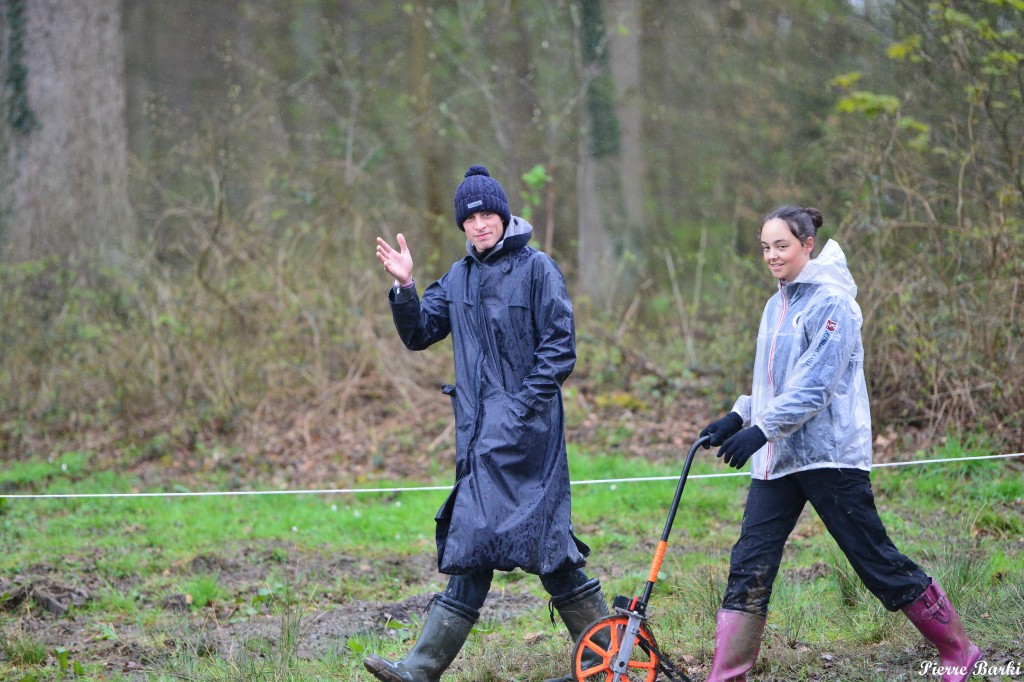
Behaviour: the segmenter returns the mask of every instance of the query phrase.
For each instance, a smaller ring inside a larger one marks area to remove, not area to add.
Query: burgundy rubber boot
[[[933,580],[919,598],[909,605],[901,608],[908,618],[927,640],[938,649],[943,673],[942,682],[963,682],[971,676],[972,669],[981,656],[980,649],[968,639],[961,621],[951,602],[939,584]]]
[[[717,614],[715,641],[715,648],[712,666],[707,682],[746,682],[746,675],[752,668],[759,653],[762,636],[766,620],[762,616],[734,610],[720,609]]]

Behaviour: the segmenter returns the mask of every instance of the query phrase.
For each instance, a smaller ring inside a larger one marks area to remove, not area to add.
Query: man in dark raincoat
[[[433,598],[422,631],[410,654],[395,664],[371,654],[363,663],[378,679],[390,682],[435,682],[457,655],[477,619],[496,570],[509,571],[518,568],[538,576],[574,640],[589,623],[608,614],[598,579],[589,579],[582,569],[590,549],[573,534],[561,386],[575,364],[575,336],[573,310],[560,269],[550,257],[528,245],[533,229],[523,218],[510,215],[506,193],[482,165],[470,167],[454,196],[456,225],[467,234],[467,254],[418,298],[412,274],[413,259],[402,234],[397,235],[398,251],[378,237],[377,258],[395,280],[389,296],[395,325],[402,340],[410,350],[421,350],[452,335],[456,384],[442,389],[452,400],[456,423],[456,483],[435,518],[439,571],[451,576],[446,590]]]

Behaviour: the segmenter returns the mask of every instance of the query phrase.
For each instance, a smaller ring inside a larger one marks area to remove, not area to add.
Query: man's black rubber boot
[[[393,663],[373,654],[364,659],[365,668],[378,679],[387,682],[439,682],[441,674],[449,667],[461,649],[478,617],[478,612],[448,598],[439,593],[432,601],[420,636],[410,652],[405,658]]]
[[[602,593],[599,580],[594,578],[570,593],[551,598],[551,606],[558,612],[574,643],[588,626],[594,622],[609,615],[609,610]],[[585,652],[583,662],[583,670],[598,666],[601,662],[593,652]],[[548,679],[544,682],[574,682],[573,674],[566,676]]]

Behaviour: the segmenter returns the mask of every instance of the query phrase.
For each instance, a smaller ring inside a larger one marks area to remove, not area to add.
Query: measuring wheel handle
[[[655,682],[660,670],[671,682],[690,682],[689,678],[662,655],[653,636],[648,627],[646,611],[667,549],[668,540],[693,459],[698,449],[711,439],[706,435],[692,445],[687,454],[661,538],[656,548],[642,597],[615,596],[612,607],[618,614],[599,619],[587,627],[578,637],[573,652],[573,677],[576,682]]]

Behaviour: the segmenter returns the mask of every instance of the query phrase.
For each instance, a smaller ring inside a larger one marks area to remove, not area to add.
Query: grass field
[[[366,680],[360,661],[367,652],[399,657],[409,647],[428,597],[445,585],[434,564],[433,516],[446,491],[423,491],[171,497],[0,500],[0,680]],[[880,513],[897,545],[943,583],[990,667],[1002,666],[1006,673],[980,679],[1024,679],[1012,666],[1024,667],[1024,480],[1017,460],[985,460],[875,469],[873,480]],[[855,577],[814,513],[806,511],[787,547],[754,680],[918,680],[923,662],[938,660],[903,616],[886,613]],[[714,618],[724,587],[730,547],[738,530],[748,477],[701,477],[731,471],[704,454],[692,469],[651,607],[651,626],[664,653],[697,680],[705,678],[713,649]],[[573,487],[575,530],[593,549],[587,572],[602,579],[607,597],[641,591],[680,471],[672,466],[572,450],[570,456],[574,481],[661,476],[668,480],[577,485]],[[480,622],[451,671],[450,679],[469,682],[541,679],[568,671],[569,640],[549,620],[545,595],[535,577],[515,572],[498,575]],[[112,472],[93,473],[89,453],[70,453],[50,461],[15,463],[0,471],[0,494],[184,493],[171,482],[158,490]],[[917,457],[927,459],[993,454],[983,446],[952,443]],[[375,481],[375,488],[446,486],[450,481]],[[229,482],[212,476],[202,483],[206,491],[225,489]]]

